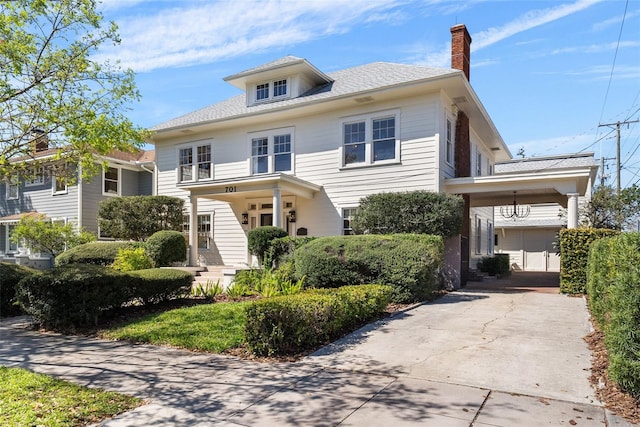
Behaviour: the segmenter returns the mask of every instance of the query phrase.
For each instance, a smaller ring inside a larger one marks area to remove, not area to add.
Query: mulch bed
[[[590,380],[593,387],[596,391],[596,395],[600,401],[604,403],[606,408],[617,415],[624,418],[632,423],[640,425],[640,400],[636,399],[628,393],[623,391],[612,381],[608,378],[608,370],[609,362],[607,350],[604,344],[604,336],[592,320],[595,330],[584,338],[588,345],[592,353],[592,364]]]

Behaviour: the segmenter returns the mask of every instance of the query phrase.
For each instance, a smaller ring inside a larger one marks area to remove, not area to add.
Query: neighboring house
[[[560,271],[560,262],[555,243],[559,230],[567,226],[566,204],[551,203],[538,203],[531,205],[529,215],[523,218],[505,218],[502,214],[508,214],[506,210],[513,211],[512,206],[495,207],[495,252],[509,254],[511,269],[526,271]],[[530,173],[564,173],[578,169],[589,170],[590,174],[583,196],[579,198],[579,204],[591,198],[591,190],[598,166],[593,153],[580,153],[576,154],[526,158],[496,163],[495,168],[495,175],[508,175],[512,177],[517,174]]]
[[[71,222],[88,231],[99,235],[97,216],[100,201],[108,197],[134,195],[149,195],[154,193],[153,165],[154,151],[139,151],[135,153],[117,152],[102,158],[96,158],[97,162],[107,161],[108,166],[102,169],[102,173],[90,180],[78,179],[70,185],[64,177],[56,177],[53,157],[57,150],[44,147],[36,152],[33,156],[43,161],[44,166],[31,169],[31,178],[21,179],[14,178],[7,182],[0,183],[0,254],[16,254],[20,249],[16,243],[10,241],[9,237],[12,229],[24,215],[40,214],[53,221]],[[17,159],[13,161],[30,161]]]
[[[158,194],[184,197],[189,215],[187,222],[191,245],[191,265],[245,266],[253,261],[247,251],[246,233],[252,228],[265,225],[281,226],[293,236],[321,236],[351,234],[350,222],[361,198],[373,193],[419,190],[444,192],[447,179],[492,175],[495,162],[511,159],[510,153],[469,82],[470,37],[464,25],[452,27],[452,69],[446,69],[378,62],[325,74],[305,59],[289,56],[230,76],[224,79],[244,92],[240,95],[155,126],[152,141],[156,149],[156,174]],[[476,231],[481,242],[493,241],[493,211],[490,206],[467,211],[468,218],[477,218],[482,227],[474,228],[466,220],[461,238],[452,248],[464,269],[468,266],[469,240]]]

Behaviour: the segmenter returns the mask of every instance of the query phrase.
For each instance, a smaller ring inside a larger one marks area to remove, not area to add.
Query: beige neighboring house
[[[420,190],[463,194],[466,205],[462,234],[447,241],[447,273],[452,286],[464,285],[467,272],[483,254],[494,253],[494,206],[504,202],[514,189],[510,177],[495,175],[495,164],[513,158],[469,81],[471,37],[463,24],[451,27],[452,43],[451,69],[378,62],[326,73],[305,59],[290,55],[229,76],[223,80],[241,90],[242,94],[152,127],[156,156],[156,194],[182,197],[186,203],[185,227],[190,237],[190,264],[211,270],[245,268],[254,262],[247,249],[247,231],[268,224],[282,227],[292,236],[324,236],[352,234],[350,223],[362,197],[375,193]],[[565,204],[580,192],[579,175],[555,177],[540,176],[534,191],[564,198]],[[569,217],[578,213],[569,202]]]

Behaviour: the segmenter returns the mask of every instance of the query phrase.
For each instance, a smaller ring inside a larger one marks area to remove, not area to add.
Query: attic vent
[[[500,147],[491,147],[491,151],[500,151]]]
[[[453,99],[456,104],[466,103],[467,102],[467,98],[464,96],[460,96],[458,97],[454,97]]]
[[[250,204],[249,206],[249,210],[256,210],[257,207],[256,204]]]
[[[364,103],[373,101],[375,99],[371,96],[367,96],[365,97],[355,98],[354,100],[358,103]]]

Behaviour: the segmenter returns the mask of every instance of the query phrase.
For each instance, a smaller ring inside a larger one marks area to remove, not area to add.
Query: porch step
[[[205,270],[198,271],[198,272],[194,277],[194,285],[200,284],[204,285],[208,284],[214,284],[218,282],[225,288],[230,285],[237,272],[243,269],[242,267],[228,266],[207,266]]]

